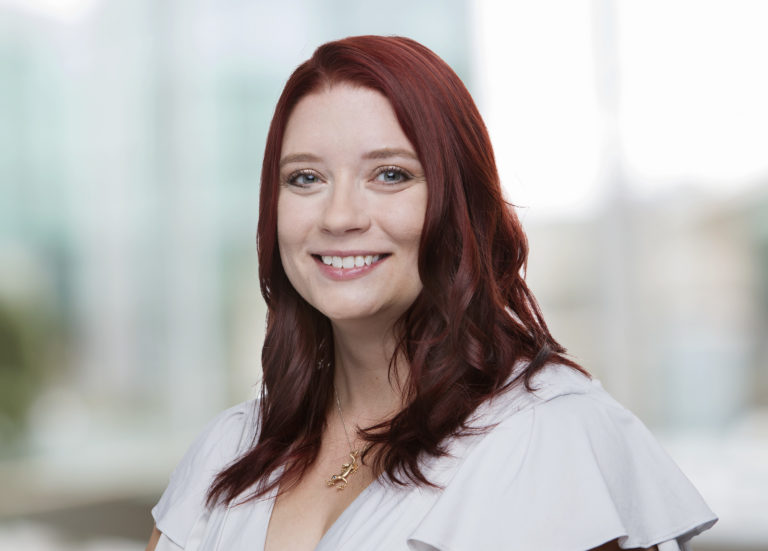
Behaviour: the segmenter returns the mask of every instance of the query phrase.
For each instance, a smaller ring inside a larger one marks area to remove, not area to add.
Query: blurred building
[[[650,425],[681,429],[723,429],[754,408],[768,408],[768,358],[765,344],[768,340],[768,269],[768,231],[768,185],[726,200],[707,196],[700,191],[681,189],[667,195],[630,204],[626,210],[625,271],[627,293],[622,306],[626,316],[624,340],[626,364],[618,367],[598,328],[612,321],[605,319],[605,266],[612,261],[604,253],[605,217],[599,217],[530,225],[529,232],[533,246],[528,276],[555,335],[589,369],[610,387],[630,389],[623,400]],[[625,380],[613,382],[618,372]]]
[[[260,377],[260,349],[266,314],[257,283],[255,241],[261,156],[272,111],[288,74],[322,42],[350,34],[402,34],[416,38],[439,52],[460,72],[468,73],[467,7],[463,1],[389,2],[384,10],[359,2],[171,1],[71,0],[60,2],[2,0],[0,4],[0,380],[0,547],[4,547],[3,523],[22,519],[82,538],[97,535],[145,539],[151,527],[149,508],[159,495],[173,466],[203,424],[223,407],[252,396]],[[48,539],[9,525],[15,548],[44,547]],[[97,531],[86,518],[110,529]]]
[[[147,511],[164,486],[170,471],[202,424],[221,408],[251,396],[258,381],[265,312],[258,288],[255,240],[261,155],[272,110],[288,73],[323,41],[354,34],[402,34],[419,40],[440,54],[464,79],[486,116],[502,167],[521,167],[522,190],[556,198],[560,207],[540,217],[532,194],[518,200],[531,244],[529,280],[556,338],[617,397],[660,433],[719,514],[724,535],[699,549],[758,549],[768,538],[752,511],[766,504],[759,489],[768,477],[758,462],[768,451],[768,167],[736,192],[708,192],[696,178],[656,178],[654,194],[635,193],[632,186],[650,179],[618,152],[611,159],[615,172],[598,170],[600,152],[579,142],[619,141],[621,128],[637,122],[640,83],[657,77],[625,79],[624,103],[601,113],[592,69],[603,67],[605,89],[612,87],[611,63],[636,62],[657,22],[679,21],[691,5],[672,1],[667,19],[626,2],[502,3],[456,0],[390,1],[384,7],[348,0],[300,1],[0,0],[0,489],[0,548],[63,549],[62,532],[76,549],[107,549],[139,549],[152,524]],[[553,179],[570,178],[558,189],[538,184],[536,174]],[[739,470],[745,493],[737,492],[728,472]],[[498,114],[493,97],[518,111]],[[589,209],[576,205],[580,192],[593,198]],[[614,53],[613,31],[629,38]],[[689,29],[672,29],[671,34],[696,31],[696,21],[685,20]],[[621,193],[610,191],[616,177],[626,178]],[[570,128],[561,119],[565,112],[576,115]],[[493,81],[499,75],[512,78],[513,86]],[[607,8],[620,14],[594,21]],[[671,40],[658,47],[680,54]],[[626,57],[605,62],[620,50]],[[568,55],[585,58],[583,68]]]

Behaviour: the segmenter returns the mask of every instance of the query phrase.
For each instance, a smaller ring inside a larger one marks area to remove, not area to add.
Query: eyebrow
[[[280,160],[279,166],[281,169],[284,165],[297,162],[318,162],[321,160],[318,156],[307,153],[297,153],[293,154],[287,155]]]
[[[390,148],[383,148],[366,153],[363,157],[365,159],[384,159],[394,157],[406,157],[418,161],[418,157],[411,151],[406,149]]]
[[[396,148],[383,148],[371,151],[363,155],[362,159],[372,159],[376,160],[397,157],[406,157],[418,161],[418,157],[411,150]],[[287,155],[280,160],[279,167],[281,168],[290,163],[303,162],[320,162],[321,158],[315,155],[308,153],[297,153]]]

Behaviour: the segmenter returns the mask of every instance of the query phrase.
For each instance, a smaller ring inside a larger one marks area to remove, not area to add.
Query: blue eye
[[[319,179],[318,175],[308,170],[302,170],[293,173],[287,178],[286,183],[292,185],[299,187],[307,187],[312,184],[317,183]]]
[[[411,175],[398,167],[391,166],[393,167],[384,167],[380,169],[376,175],[376,180],[383,183],[390,184],[395,184],[404,182],[412,178]]]

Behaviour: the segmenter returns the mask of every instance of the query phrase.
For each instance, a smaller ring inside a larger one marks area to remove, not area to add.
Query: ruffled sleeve
[[[621,548],[647,548],[658,544],[660,551],[686,550],[688,540],[714,524],[717,519],[696,490],[640,421],[603,391],[598,381],[589,381],[586,390],[553,397],[515,414],[498,425],[464,458],[449,483],[409,540],[410,548],[421,551],[521,550],[554,551],[585,551],[617,538]]]
[[[188,538],[202,518],[208,514],[205,504],[207,492],[215,476],[235,459],[251,424],[252,413],[255,409],[255,404],[252,400],[233,407],[219,414],[206,426],[188,450],[172,474],[168,486],[151,512],[157,527],[166,538],[182,549],[186,547]]]

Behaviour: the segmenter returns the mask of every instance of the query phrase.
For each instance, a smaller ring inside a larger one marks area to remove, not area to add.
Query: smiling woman
[[[468,92],[453,71],[430,50],[406,38],[365,36],[327,43],[292,74],[278,103],[268,136],[262,174],[258,240],[261,288],[268,306],[267,332],[262,355],[264,374],[260,399],[228,409],[210,424],[182,460],[153,514],[157,524],[148,548],[160,551],[197,550],[490,550],[687,549],[687,541],[717,521],[700,496],[639,421],[572,360],[550,334],[523,276],[527,253],[526,239],[514,211],[504,202],[486,129]]]
[[[330,320],[336,333],[347,330],[339,325],[364,322],[380,326],[377,332],[383,335],[416,299],[422,287],[418,272],[418,251],[427,202],[427,188],[423,169],[386,96],[372,90],[340,83],[304,97],[296,106],[288,122],[283,139],[277,225],[278,243],[282,265],[289,280],[300,296]]]

